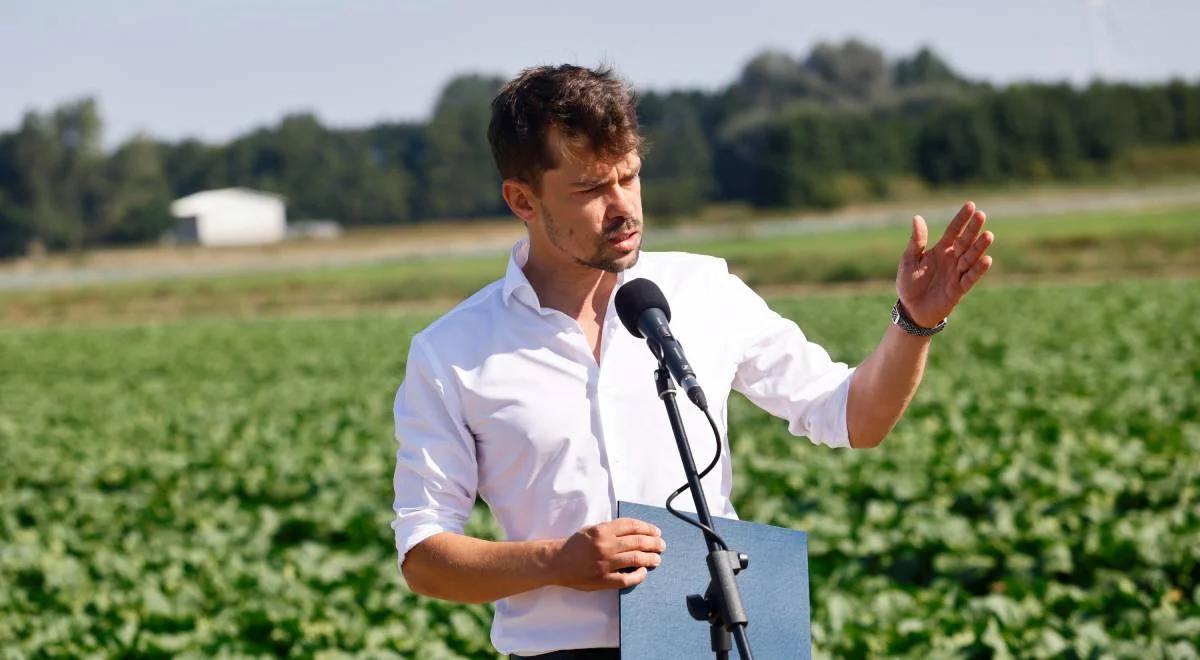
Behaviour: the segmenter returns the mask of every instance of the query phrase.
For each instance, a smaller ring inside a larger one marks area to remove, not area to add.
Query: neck
[[[577,319],[586,316],[598,319],[603,317],[609,299],[617,281],[618,274],[582,265],[573,261],[552,261],[540,250],[531,243],[529,257],[522,269],[538,297],[540,304],[544,307],[555,309]]]

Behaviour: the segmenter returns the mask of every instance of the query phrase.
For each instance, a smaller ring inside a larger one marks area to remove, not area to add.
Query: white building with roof
[[[240,187],[198,192],[175,200],[170,207],[172,215],[178,219],[175,236],[179,242],[192,242],[207,246],[229,246],[277,243],[285,240],[286,230],[285,198],[279,195]]]

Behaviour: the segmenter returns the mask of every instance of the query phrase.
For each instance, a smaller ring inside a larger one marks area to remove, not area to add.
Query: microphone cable
[[[713,537],[721,549],[728,551],[728,546],[721,536],[711,527],[675,509],[672,504],[674,499],[690,488],[690,484],[686,483],[670,494],[666,501],[666,509],[673,515],[687,523],[701,529],[704,533]],[[709,473],[718,464],[722,451],[722,436],[708,408],[702,408],[712,430],[716,441],[716,451],[712,461],[698,474],[697,483]]]

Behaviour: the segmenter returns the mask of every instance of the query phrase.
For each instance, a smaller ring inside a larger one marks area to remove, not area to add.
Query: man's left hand
[[[973,202],[967,201],[952,220],[939,241],[931,249],[926,249],[928,230],[924,219],[918,215],[913,218],[911,239],[901,259],[896,280],[898,295],[905,311],[913,322],[922,327],[933,327],[947,317],[965,295],[988,271],[993,259],[985,253],[995,239],[991,231],[981,231],[986,219],[985,212],[977,209]]]

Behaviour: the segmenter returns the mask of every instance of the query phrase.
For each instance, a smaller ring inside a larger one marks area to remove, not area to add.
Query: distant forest
[[[803,58],[772,50],[754,57],[729,86],[715,91],[644,91],[639,98],[639,118],[650,143],[643,171],[646,213],[652,217],[685,216],[713,202],[742,202],[760,208],[833,207],[847,202],[887,197],[901,187],[1102,177],[1137,153],[1136,166],[1169,171],[1174,145],[1200,144],[1200,81],[1175,80],[1160,84],[1016,84],[1001,87],[965,79],[929,49],[892,61],[871,45],[853,41],[819,45]],[[447,83],[428,122],[383,123],[358,129],[331,129],[310,114],[295,114],[223,144],[134,137],[110,153],[103,150],[101,113],[94,99],[81,99],[45,112],[28,112],[17,129],[0,134],[0,256],[20,255],[35,244],[53,250],[76,250],[97,245],[153,241],[174,224],[167,211],[172,199],[205,189],[244,186],[279,193],[287,197],[289,219],[330,218],[349,226],[397,224],[505,215],[485,134],[490,102],[504,78],[465,74]]]

